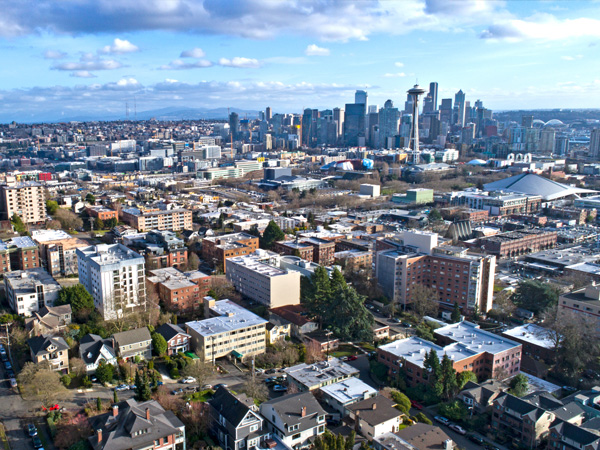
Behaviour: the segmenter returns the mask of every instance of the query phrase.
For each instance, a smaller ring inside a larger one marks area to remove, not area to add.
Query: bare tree
[[[436,316],[439,309],[438,297],[438,293],[435,289],[419,284],[415,284],[411,286],[410,296],[411,300],[411,307],[413,311],[418,318],[421,319],[425,316]]]
[[[242,391],[249,397],[255,400],[256,402],[261,403],[269,399],[269,393],[268,389],[265,384],[258,380],[254,377],[250,376],[246,381],[243,386]]]
[[[502,320],[506,321],[517,309],[516,305],[511,301],[512,295],[512,291],[504,290],[497,294],[494,300],[494,310]]]
[[[322,351],[321,345],[314,341],[310,341],[306,346],[306,354],[305,361],[308,365],[325,359],[325,356]]]
[[[19,375],[19,383],[21,387],[21,393],[24,398],[37,400],[48,406],[65,393],[66,389],[60,380],[60,374],[52,369],[48,363],[35,364],[31,362],[27,362]]]
[[[81,218],[71,211],[64,209],[60,209],[55,213],[54,219],[60,221],[62,228],[70,230],[74,230],[83,227],[83,222]]]
[[[214,367],[212,364],[204,362],[198,359],[196,359],[186,367],[183,371],[183,375],[188,376],[195,378],[200,387],[206,384],[213,377],[214,373]]]
[[[78,376],[82,376],[86,374],[86,366],[83,360],[79,358],[74,357],[69,360],[70,371],[74,373]]]

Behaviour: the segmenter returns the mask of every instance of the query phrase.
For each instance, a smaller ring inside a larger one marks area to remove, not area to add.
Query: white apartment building
[[[93,297],[95,305],[105,320],[112,320],[123,317],[129,314],[146,308],[145,275],[145,261],[142,256],[121,244],[108,245],[102,244],[77,249],[79,280]]]
[[[204,362],[210,361],[214,363],[217,358],[232,356],[241,360],[264,353],[266,348],[266,327],[267,321],[229,300],[223,300],[217,301],[210,297],[204,297],[206,316],[214,316],[207,319],[186,323],[187,332],[191,337],[192,348]]]
[[[5,289],[8,302],[11,308],[19,315],[29,317],[46,306],[52,307],[57,299],[61,287],[43,268],[36,268],[34,269],[13,271],[4,274]]]
[[[226,258],[226,277],[240,293],[270,308],[291,305],[296,305],[300,303],[300,282],[301,276],[300,272],[284,270],[261,262],[253,255]]]
[[[45,195],[44,188],[41,184],[33,182],[22,182],[18,183],[10,183],[0,186],[0,220],[10,220],[16,213],[25,224],[45,222],[46,218]]]

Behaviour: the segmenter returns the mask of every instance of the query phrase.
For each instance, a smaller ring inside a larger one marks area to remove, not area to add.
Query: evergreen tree
[[[160,334],[155,332],[151,334],[153,348],[155,352],[158,356],[164,355],[167,352],[168,346],[166,339]]]
[[[20,233],[18,234],[23,234],[27,232],[27,228],[26,226],[20,217],[16,213],[11,217],[11,222],[14,228],[15,232]]]
[[[451,314],[451,319],[452,323],[455,323],[460,322],[462,314],[461,315],[461,310],[457,302],[456,303],[455,301],[453,310]]]
[[[81,313],[87,317],[94,309],[94,303],[93,298],[89,292],[85,288],[82,284],[76,284],[76,285],[65,287],[59,291],[59,295],[55,305],[64,305],[68,304],[71,305],[73,312],[76,316]]]
[[[441,379],[443,386],[443,396],[447,399],[451,398],[457,393],[458,389],[458,384],[455,370],[453,367],[453,363],[451,359],[445,354],[443,355],[441,366]]]
[[[97,404],[96,406],[98,411],[101,411],[103,407],[102,403],[102,399],[99,397],[97,397]]]
[[[119,402],[118,393],[115,389],[113,392],[113,400],[114,404],[117,404]]]
[[[148,379],[145,372],[137,370],[135,378],[135,396],[136,400],[141,401],[148,401],[151,397],[151,390]]]
[[[277,224],[272,220],[271,220],[267,226],[263,233],[262,239],[260,240],[261,248],[270,250],[273,246],[276,241],[280,241],[285,239],[285,234]]]

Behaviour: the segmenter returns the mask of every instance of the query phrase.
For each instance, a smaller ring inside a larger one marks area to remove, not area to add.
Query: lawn
[[[214,393],[213,389],[208,389],[200,392],[196,392],[185,397],[186,401],[190,401],[194,402],[196,401],[205,402],[211,399]]]
[[[357,349],[354,347],[350,345],[345,344],[341,344],[335,351],[331,351],[328,353],[332,356],[337,357],[344,357],[351,356],[357,354]]]

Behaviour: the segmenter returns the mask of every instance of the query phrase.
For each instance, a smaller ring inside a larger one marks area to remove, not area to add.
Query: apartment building
[[[521,360],[522,345],[482,330],[476,325],[466,322],[461,322],[434,330],[438,344],[414,336],[409,338],[398,340],[381,346],[377,348],[378,361],[387,366],[390,376],[396,376],[403,373],[409,386],[428,383],[429,375],[424,366],[424,359],[431,350],[435,350],[441,360],[445,354],[452,360],[454,369],[459,373],[468,370],[474,372],[479,378],[488,378],[492,377],[502,379],[519,373]]]
[[[122,210],[122,220],[129,225],[141,232],[156,230],[179,231],[192,229],[192,212],[185,209],[161,210],[149,210],[143,211],[137,208],[128,208]]]
[[[289,240],[291,241],[283,241],[275,242],[273,250],[278,253],[283,255],[287,255],[299,257],[304,260],[311,262],[314,260],[314,256],[315,248],[311,245],[302,241],[295,240],[295,241]]]
[[[592,284],[565,294],[560,295],[558,303],[559,313],[562,314],[572,313],[595,322],[598,330],[600,330],[600,286],[593,282]]]
[[[77,249],[79,280],[93,297],[95,306],[105,320],[113,320],[146,308],[145,273],[145,262],[143,257],[121,244],[110,245],[102,244]]]
[[[8,183],[0,186],[0,220],[10,220],[14,214],[18,215],[25,224],[35,224],[44,223],[46,219],[45,195],[44,188],[41,184],[33,182],[20,182],[18,183]]]
[[[88,245],[87,241],[82,240],[67,233],[62,230],[32,230],[32,239],[38,246],[43,267],[54,277],[59,277],[72,276],[78,274],[78,266],[76,250],[79,247],[83,247]]]
[[[334,254],[334,263],[343,267],[347,270],[356,270],[365,267],[370,268],[373,260],[373,253],[370,251],[362,251],[354,249],[352,250],[347,250],[336,252]]]
[[[285,369],[284,371],[288,378],[288,383],[294,386],[299,391],[311,391],[346,380],[359,374],[359,370],[337,358],[332,357],[326,361],[322,361],[311,364],[302,363]]]
[[[86,208],[86,210],[90,217],[97,218],[103,221],[109,220],[110,219],[114,219],[118,221],[118,215],[117,211],[112,210],[103,206],[90,206]]]
[[[451,309],[456,302],[464,313],[472,311],[477,307],[481,312],[487,312],[492,308],[493,298],[493,287],[496,263],[496,257],[492,255],[469,254],[467,249],[448,246],[433,247],[431,254],[425,254],[406,246],[377,253],[376,276],[380,285],[386,294],[403,308],[411,303],[411,288],[415,285],[423,285],[439,292],[438,300],[442,308]]]
[[[245,233],[242,232],[219,236],[205,237],[202,242],[202,258],[207,262],[215,267],[219,267],[226,271],[225,260],[232,257],[248,255],[256,251],[259,247],[259,241],[258,237]]]
[[[40,258],[38,246],[30,237],[24,236],[20,237],[15,237],[4,242],[0,242],[0,254],[5,256],[0,260],[2,263],[6,262],[6,264],[1,267],[7,267],[6,271],[15,270],[25,270],[40,267]]]
[[[186,322],[187,333],[191,336],[191,347],[200,357],[205,362],[215,362],[217,358],[232,357],[242,360],[264,353],[266,348],[266,328],[267,321],[236,304],[229,300],[217,301],[208,296],[204,300],[206,319],[198,321]]]
[[[52,307],[57,299],[61,287],[43,268],[37,268],[24,271],[14,271],[4,274],[4,281],[7,300],[10,306],[18,315],[28,317],[41,310],[46,306]]]
[[[150,275],[147,279],[155,288],[160,299],[168,310],[174,311],[180,313],[187,313],[200,310],[203,306],[203,298],[207,295],[211,287],[210,280],[210,276],[198,271],[182,272],[169,266],[168,268],[151,270]]]
[[[172,267],[182,270],[187,269],[188,252],[183,239],[178,238],[174,232],[168,231],[153,230],[146,233],[140,233],[123,237],[123,244],[145,257],[147,269],[158,269]]]
[[[334,263],[335,243],[331,241],[314,237],[302,239],[301,243],[307,244],[313,247],[313,261],[321,265],[325,266],[329,266]]]
[[[551,248],[557,244],[558,234],[556,231],[549,231],[534,229],[529,230],[523,230],[504,233],[498,235],[478,238],[475,244],[471,244],[475,247],[484,249],[487,253],[495,255],[502,258],[510,257],[514,257]]]
[[[301,274],[296,271],[288,271],[260,262],[257,257],[251,255],[230,258],[226,259],[226,276],[238,292],[270,308],[274,308],[287,305],[295,305],[300,303],[300,284]]]

